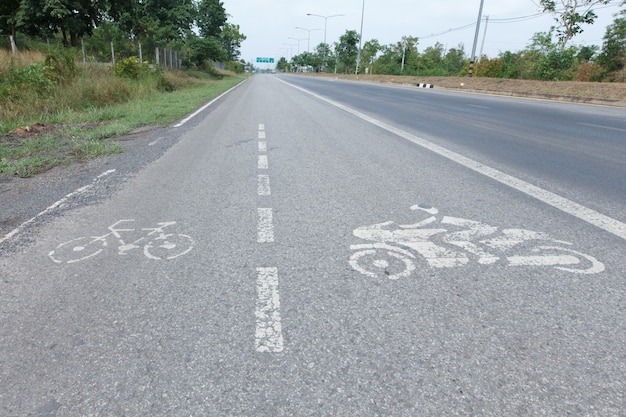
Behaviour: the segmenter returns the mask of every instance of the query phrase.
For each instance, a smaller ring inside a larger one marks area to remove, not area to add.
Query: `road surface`
[[[490,416],[517,415],[623,416],[626,411],[626,335],[624,330],[626,258],[626,114],[625,110],[293,77],[256,75],[193,117],[158,133],[159,138],[145,142],[146,149],[159,141],[174,143],[159,159],[131,175],[121,175],[114,158],[91,181],[46,209],[45,220],[19,227],[3,241],[0,262],[0,414],[4,416],[179,416],[188,415],[235,416]],[[86,195],[104,193],[97,204],[78,204]],[[104,184],[115,179],[117,186],[107,193]],[[31,241],[18,244],[22,233],[30,233]]]

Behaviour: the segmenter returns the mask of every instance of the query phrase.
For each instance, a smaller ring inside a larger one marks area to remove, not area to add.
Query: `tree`
[[[463,72],[465,58],[464,45],[460,43],[457,48],[451,48],[445,55],[443,60],[443,64],[448,74],[446,75],[458,75]]]
[[[552,28],[556,31],[560,52],[564,51],[569,41],[576,35],[583,32],[582,24],[593,24],[597,16],[593,10],[595,6],[607,4],[614,0],[559,0],[560,5],[557,11],[557,0],[540,0],[539,2],[544,12],[556,15],[555,20],[558,25]]]
[[[139,3],[142,4],[141,13],[144,18],[146,31],[148,36],[165,43],[184,39],[191,31],[192,26],[195,19],[196,12],[194,4],[192,0],[153,0]]]
[[[198,4],[198,12],[196,22],[202,37],[220,37],[222,30],[227,21],[227,15],[222,2],[218,0],[200,0]]]
[[[321,71],[325,70],[329,64],[335,61],[335,56],[332,52],[331,47],[327,44],[322,42],[315,47],[315,53],[319,58],[319,64],[318,69]]]
[[[191,33],[186,41],[190,51],[190,55],[189,59],[191,63],[198,67],[202,67],[208,61],[212,61],[221,62],[227,60],[225,52],[218,38],[214,37],[203,38]]]
[[[424,75],[445,75],[445,71],[443,70],[442,65],[444,53],[444,45],[438,42],[433,46],[427,47],[422,55],[422,63],[425,70],[426,71]]]
[[[246,40],[246,36],[240,32],[240,26],[226,22],[223,27],[220,37],[223,49],[224,49],[227,59],[234,61],[238,59],[240,55],[240,51],[241,43]]]
[[[613,23],[607,27],[601,52],[597,60],[603,66],[607,72],[613,72],[626,68],[626,10],[621,12],[621,17],[616,17]]]
[[[381,51],[381,46],[378,40],[373,39],[364,43],[361,54],[362,61],[368,69],[368,73],[372,73],[372,65],[377,55]]]
[[[354,30],[347,30],[345,34],[340,37],[339,42],[335,44],[335,48],[338,64],[340,63],[342,72],[354,72],[356,65],[356,61],[358,53],[358,46],[360,35]]]
[[[64,46],[76,46],[79,39],[86,35],[91,35],[95,24],[100,21],[102,11],[99,7],[99,3],[91,0],[22,0],[17,16],[17,26],[27,34],[42,37],[48,37],[61,32]]]
[[[399,56],[401,56],[401,73],[405,73],[409,75],[417,75],[418,59],[418,52],[417,48],[419,41],[418,37],[407,36],[403,36],[401,41],[396,46],[396,48],[399,52]]]
[[[286,58],[285,57],[281,57],[277,62],[276,65],[276,69],[279,71],[285,71],[289,69],[289,64]]]
[[[6,34],[16,37],[17,25],[17,16],[20,5],[20,0],[5,0],[0,6],[0,34]]]

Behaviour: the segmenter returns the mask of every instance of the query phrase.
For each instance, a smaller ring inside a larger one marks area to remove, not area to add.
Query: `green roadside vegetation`
[[[142,63],[136,58],[122,59],[115,67],[95,64],[79,64],[72,53],[63,49],[44,55],[34,51],[12,55],[10,51],[0,50],[0,179],[12,176],[30,177],[55,167],[122,152],[122,146],[115,142],[115,137],[126,134],[139,127],[149,125],[166,125],[178,120],[203,104],[244,80],[246,75],[216,70],[210,66],[201,71],[168,71]]]

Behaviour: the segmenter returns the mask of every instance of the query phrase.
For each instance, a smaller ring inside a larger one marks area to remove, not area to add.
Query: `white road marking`
[[[106,171],[96,177],[91,184],[80,188],[73,192],[67,195],[44,210],[32,218],[23,223],[0,239],[0,244],[8,240],[16,235],[23,229],[27,226],[32,223],[40,217],[44,216],[68,201],[70,199],[74,197],[84,193],[90,189],[95,185],[97,181],[104,177],[116,172],[115,168],[110,170]]]
[[[259,131],[258,134],[258,139],[265,139],[266,137],[266,135],[264,131]]]
[[[259,155],[258,158],[258,169],[268,169],[269,165],[268,159],[267,155]]]
[[[267,143],[265,142],[258,142],[258,151],[261,152],[267,152]]]
[[[258,129],[260,131],[264,131],[265,129],[265,125],[263,124],[259,124]]]
[[[283,340],[280,311],[280,303],[278,287],[278,269],[273,267],[265,268],[257,268],[257,298],[255,315],[256,317],[256,330],[255,335],[257,352],[262,352],[277,353],[283,351]]]
[[[270,181],[268,175],[258,175],[258,195],[261,196],[267,196],[271,195]]]
[[[155,140],[149,143],[148,146],[153,146],[160,142],[160,141],[164,139],[163,137],[160,137]]]
[[[242,82],[231,88],[217,97],[212,100],[187,117],[178,123],[173,126],[177,128],[182,126],[194,117],[209,107],[221,98],[235,89],[242,85],[247,79]]]
[[[270,208],[258,208],[258,232],[257,243],[270,243],[274,242],[273,210]]]
[[[610,130],[621,132],[626,132],[626,129],[610,127],[608,126],[594,124],[588,123],[578,123],[578,124],[591,127]]]
[[[626,224],[561,196],[524,181],[452,151],[434,143],[376,119],[342,104],[277,78],[277,80],[355,116],[367,122],[405,139],[489,178],[490,178],[562,211],[612,234],[626,240]]]

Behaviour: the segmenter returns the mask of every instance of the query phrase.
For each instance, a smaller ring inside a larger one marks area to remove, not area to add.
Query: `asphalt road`
[[[185,123],[152,134],[136,146],[163,146],[164,155],[132,174],[112,158],[90,182],[50,206],[42,220],[4,235],[0,265],[0,415],[7,416],[266,416],[537,416],[623,416],[626,411],[626,336],[624,327],[626,259],[626,110],[291,77],[255,76]],[[30,243],[11,246],[24,232],[31,236]]]

